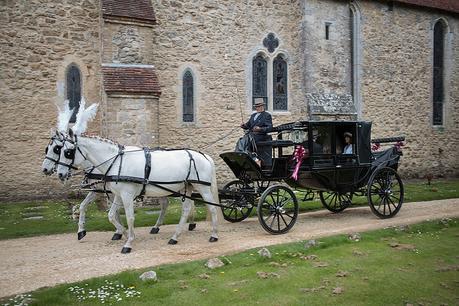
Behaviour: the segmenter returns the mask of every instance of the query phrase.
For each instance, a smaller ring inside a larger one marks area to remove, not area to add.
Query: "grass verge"
[[[348,235],[342,235],[320,239],[314,246],[304,247],[312,244],[303,242],[269,247],[272,258],[261,257],[255,249],[233,255],[219,257],[226,263],[223,267],[211,270],[204,266],[205,261],[199,261],[155,267],[159,281],[142,282],[138,276],[147,269],[124,272],[108,277],[91,279],[84,282],[63,285],[52,288],[39,290],[22,297],[16,297],[16,303],[25,301],[31,305],[103,305],[107,304],[126,305],[408,305],[457,305],[459,298],[459,225],[458,220],[444,219],[420,224],[361,233],[358,241],[349,239]]]
[[[69,202],[58,202],[54,201],[17,203],[0,203],[0,239],[6,239],[42,235],[77,232],[77,221],[71,219],[71,207],[79,203],[76,199]],[[405,202],[410,202],[434,200],[452,198],[459,198],[459,180],[435,180],[430,186],[423,182],[410,182],[405,184]],[[107,212],[98,210],[94,204],[90,204],[86,216],[86,230],[91,231],[112,231],[113,227],[107,219]],[[136,208],[136,215],[135,225],[138,227],[154,225],[159,213],[159,207]],[[165,220],[165,224],[174,224],[179,222],[181,211],[179,199],[172,199]],[[304,193],[300,191],[295,191],[300,203],[300,211],[304,212],[323,208],[317,195],[313,201],[301,201],[304,197]],[[197,205],[195,220],[200,221],[206,218],[206,207]],[[353,205],[367,205],[366,197],[353,197]],[[256,209],[253,209],[252,215],[256,215]],[[124,223],[126,220],[121,218]]]

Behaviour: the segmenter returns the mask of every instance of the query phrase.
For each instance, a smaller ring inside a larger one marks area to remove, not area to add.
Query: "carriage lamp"
[[[304,128],[300,122],[295,122],[293,129],[290,136],[293,143],[298,144],[305,142],[307,139],[307,134]]]

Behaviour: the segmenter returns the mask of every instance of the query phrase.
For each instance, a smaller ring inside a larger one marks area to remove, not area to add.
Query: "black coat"
[[[255,115],[258,113],[253,113],[248,121],[241,126],[243,129],[247,129],[253,133],[254,138],[256,142],[261,141],[269,140],[271,138],[266,134],[272,130],[272,118],[271,114],[265,111],[263,111],[263,113],[262,111],[256,120],[255,119]],[[253,131],[253,127],[257,126],[261,128],[261,131],[257,132]]]

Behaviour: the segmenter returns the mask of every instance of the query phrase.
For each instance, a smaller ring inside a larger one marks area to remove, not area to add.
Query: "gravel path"
[[[175,229],[174,225],[162,226],[159,235],[149,235],[150,228],[137,228],[133,252],[127,256],[120,253],[124,241],[111,241],[112,232],[91,232],[81,241],[77,241],[76,233],[6,240],[0,241],[0,297],[27,292],[43,287],[82,280],[94,277],[117,273],[125,270],[144,268],[169,263],[214,257],[218,255],[234,253],[252,248],[352,232],[359,232],[391,226],[410,224],[433,219],[459,217],[459,199],[450,199],[437,201],[410,203],[404,204],[398,215],[391,219],[382,220],[373,215],[368,207],[350,208],[339,214],[333,214],[327,211],[319,211],[301,214],[292,230],[288,234],[274,236],[267,233],[262,229],[256,218],[233,224],[225,222],[220,227],[219,232],[220,240],[216,243],[209,244],[210,228],[207,222],[199,222],[195,231],[183,233],[178,244],[173,246],[167,244]]]

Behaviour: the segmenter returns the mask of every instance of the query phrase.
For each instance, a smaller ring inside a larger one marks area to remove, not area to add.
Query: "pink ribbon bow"
[[[306,155],[306,151],[303,146],[296,146],[293,155],[293,159],[296,163],[296,165],[293,173],[291,177],[292,178],[295,180],[298,180],[298,175],[299,169],[303,161],[304,156]]]

